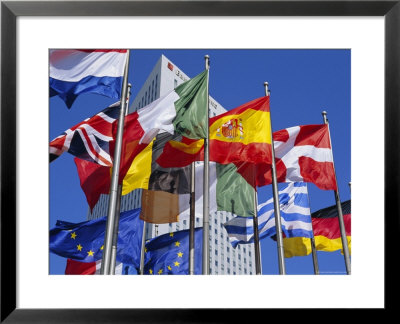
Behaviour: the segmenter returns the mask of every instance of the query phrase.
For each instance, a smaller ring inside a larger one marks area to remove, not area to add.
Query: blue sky
[[[189,76],[193,77],[205,69],[204,55],[210,55],[210,75],[209,92],[222,106],[229,110],[246,102],[264,95],[264,81],[269,82],[271,93],[271,115],[273,131],[299,125],[323,123],[321,111],[327,111],[330,125],[332,145],[340,196],[342,201],[350,199],[351,163],[351,127],[351,54],[350,50],[234,50],[212,50],[208,49],[186,50],[131,50],[130,64],[128,80],[132,85],[131,103],[162,53]],[[71,222],[80,222],[86,220],[88,208],[85,197],[81,189],[72,154],[66,153],[49,165],[50,185],[49,228],[53,227],[58,219]],[[93,94],[85,94],[78,97],[71,109],[67,108],[63,101],[57,97],[50,98],[49,141],[80,121],[95,114],[116,100]],[[279,274],[276,242],[268,237],[261,241],[262,274]],[[320,274],[345,274],[344,256],[337,252],[318,252]],[[314,184],[308,184],[312,212],[335,204],[334,192],[319,190]],[[286,274],[314,274],[311,256],[285,259]],[[65,259],[50,253],[50,274],[63,274],[65,269]],[[271,185],[259,189],[259,202],[266,201],[272,194]]]

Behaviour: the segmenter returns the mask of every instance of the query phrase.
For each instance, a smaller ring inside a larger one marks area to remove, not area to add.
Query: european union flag
[[[104,246],[105,231],[107,218],[103,218],[79,223],[71,223],[58,220],[55,228],[50,230],[50,252],[63,257],[84,262],[94,262],[101,259]],[[140,256],[143,227],[144,222],[139,218],[140,208],[120,213],[119,227],[117,251],[117,261],[128,265],[131,265],[138,269],[140,264]]]
[[[181,231],[168,233],[152,239],[145,245],[145,259],[144,274],[173,275],[171,274],[189,275],[189,230],[183,230]],[[194,274],[202,274],[202,228],[195,228],[195,233]]]

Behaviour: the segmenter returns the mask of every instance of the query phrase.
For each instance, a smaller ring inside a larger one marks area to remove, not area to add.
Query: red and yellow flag
[[[223,164],[235,162],[266,163],[271,163],[271,137],[269,97],[265,96],[251,101],[225,113],[211,118],[209,124],[210,160]]]
[[[261,97],[220,115],[209,119],[209,139],[210,161],[217,162],[223,164],[248,162],[253,163],[271,164],[271,136],[269,102],[269,97]],[[164,168],[175,167],[181,167],[189,165],[192,161],[202,161],[204,158],[204,140],[190,140],[183,137],[181,141],[169,141],[165,146],[163,152],[157,160],[157,163]]]

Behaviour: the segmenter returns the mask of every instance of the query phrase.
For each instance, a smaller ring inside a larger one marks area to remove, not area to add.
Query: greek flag
[[[294,182],[292,183],[287,183],[284,188],[279,191],[279,197],[281,218],[282,230],[286,237],[307,237],[309,238],[313,236],[312,227],[307,188],[305,183],[301,182]],[[238,216],[223,224],[228,233],[229,239],[234,248],[241,243],[253,243],[254,239],[253,221],[253,217],[246,217]],[[273,197],[267,201],[258,205],[258,218],[259,238],[269,237],[276,234],[274,209]]]

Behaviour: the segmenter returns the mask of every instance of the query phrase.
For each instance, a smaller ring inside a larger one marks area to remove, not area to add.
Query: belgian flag
[[[342,243],[338,217],[337,206],[334,205],[329,207],[319,210],[311,214],[316,250],[330,252],[342,250]],[[294,237],[292,238],[283,238],[285,258],[289,258],[295,256],[304,256],[309,254],[312,252],[310,238]],[[346,201],[341,203],[346,234],[350,253],[351,253],[351,200]]]
[[[136,189],[143,189],[142,200],[143,209],[141,215],[143,219],[144,215],[149,214],[148,206],[156,204],[166,204],[169,198],[178,198],[170,195],[189,193],[189,188],[190,166],[182,168],[162,168],[156,161],[168,141],[177,139],[177,136],[164,132],[156,136],[152,142],[145,146],[132,160],[126,155],[123,156],[121,166],[120,182],[122,182],[122,195],[125,195]],[[76,164],[82,190],[84,191],[88,203],[92,211],[101,194],[109,194],[111,178],[111,168],[98,165],[81,159],[75,158],[74,160]],[[160,214],[162,222],[169,222],[176,221],[176,217],[167,219]]]

